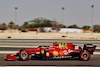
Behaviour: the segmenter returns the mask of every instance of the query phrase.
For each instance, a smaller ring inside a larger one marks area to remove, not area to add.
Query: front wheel
[[[29,55],[28,51],[24,50],[22,50],[19,54],[19,58],[24,61],[28,60],[29,59]]]
[[[80,57],[82,60],[87,61],[90,59],[90,53],[87,51],[83,51],[82,53],[81,51]]]

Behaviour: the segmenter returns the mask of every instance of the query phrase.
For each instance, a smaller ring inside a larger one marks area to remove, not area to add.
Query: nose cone
[[[16,60],[16,56],[14,55],[9,55],[5,57],[4,60]]]

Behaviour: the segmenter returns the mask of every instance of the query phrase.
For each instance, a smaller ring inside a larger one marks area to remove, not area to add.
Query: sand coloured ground
[[[19,38],[26,39],[99,39],[100,41],[100,33],[92,33],[94,34],[88,33],[67,33],[53,32],[44,32],[46,33],[42,32],[38,32],[38,34],[35,32],[21,32],[17,30],[7,30],[3,32],[0,31],[0,38],[8,38],[9,37],[19,39]],[[66,37],[61,37],[64,36]]]

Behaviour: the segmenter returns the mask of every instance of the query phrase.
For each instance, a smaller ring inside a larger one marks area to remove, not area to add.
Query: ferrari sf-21
[[[94,50],[95,51],[96,46],[91,44],[84,44],[84,47],[82,48],[79,46],[75,45],[71,43],[60,43],[60,44],[56,42],[55,43],[54,41],[53,46],[40,46],[36,48],[26,49],[22,49],[18,52],[10,55],[8,55],[3,59],[8,60],[18,60],[16,59],[23,60],[24,61],[29,60],[29,56],[32,60],[39,59],[44,59],[42,60],[52,59],[58,59],[61,58],[59,59],[66,58],[78,58],[82,60],[86,61],[90,59],[90,55],[93,54]]]

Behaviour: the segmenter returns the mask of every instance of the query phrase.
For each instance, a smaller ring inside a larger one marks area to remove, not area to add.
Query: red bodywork
[[[53,43],[53,46],[43,46],[45,47],[41,46],[40,46],[34,49],[21,49],[18,53],[9,55],[4,59],[7,60],[14,60],[19,59],[17,58],[18,56],[20,60],[21,59],[24,60],[28,60],[30,54],[32,56],[30,57],[35,57],[36,59],[36,57],[40,58],[38,57],[45,58],[43,57],[47,58],[54,57],[52,58],[58,57],[62,57],[63,58],[64,56],[64,59],[66,55],[66,57],[69,56],[73,56],[71,57],[76,56],[81,56],[79,55],[83,56],[81,54],[83,53],[81,52],[85,50],[89,47],[84,47],[84,49],[83,49],[80,47],[76,45],[74,45],[71,43],[63,43],[57,44],[59,43]],[[96,46],[94,46],[90,49],[92,49],[92,52],[94,52]],[[26,56],[28,57],[25,57]]]

